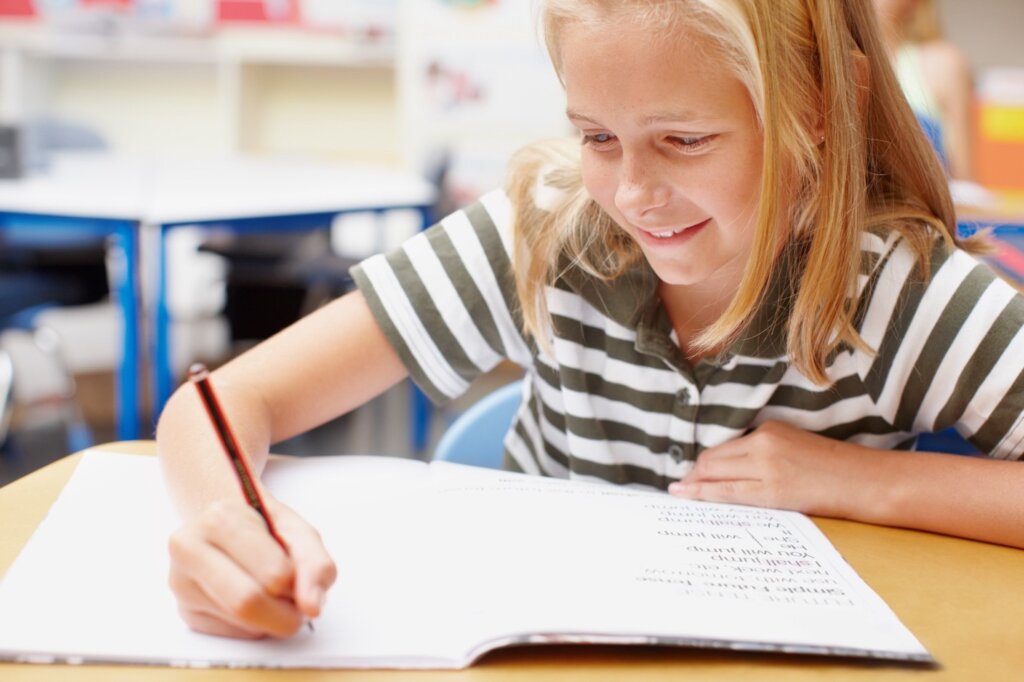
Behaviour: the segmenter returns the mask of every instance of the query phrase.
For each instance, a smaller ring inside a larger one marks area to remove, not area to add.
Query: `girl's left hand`
[[[869,448],[816,435],[782,422],[771,421],[763,424],[747,435],[708,449],[700,454],[694,467],[682,480],[669,486],[669,493],[677,496],[709,501],[788,509],[816,515],[846,518],[856,506],[852,499],[859,491],[858,474],[863,477]]]

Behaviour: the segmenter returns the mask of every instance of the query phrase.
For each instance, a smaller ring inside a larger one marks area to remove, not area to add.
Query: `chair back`
[[[965,439],[952,427],[940,432],[919,434],[914,449],[920,451],[951,454],[972,455],[976,456],[981,455],[977,447]]]
[[[456,419],[443,435],[435,450],[433,459],[437,460],[496,469],[502,468],[503,450],[503,441],[522,399],[522,379],[497,389],[473,405]]]

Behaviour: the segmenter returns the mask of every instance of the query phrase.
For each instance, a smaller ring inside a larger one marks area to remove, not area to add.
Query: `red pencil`
[[[201,362],[191,365],[189,372],[189,380],[196,386],[204,406],[236,475],[248,503],[262,518],[269,533],[284,551],[288,554],[288,547],[278,533],[254,482],[254,478],[246,460],[242,454],[209,380],[209,371]],[[307,620],[307,626],[312,630],[312,623]]]
[[[228,422],[221,408],[209,379],[209,372],[201,362],[191,365],[189,372],[189,379],[196,386],[208,415],[216,431],[239,482],[248,504],[258,512],[272,537],[287,553],[288,549],[282,538],[279,536],[254,482],[254,478],[246,460],[241,453]]]

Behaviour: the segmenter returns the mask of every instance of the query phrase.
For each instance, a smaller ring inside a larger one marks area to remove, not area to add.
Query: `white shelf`
[[[392,68],[395,63],[395,48],[392,40],[383,38],[371,42],[349,39],[335,33],[322,33],[306,30],[239,28],[221,29],[216,38],[216,49],[220,57],[233,59],[245,63],[296,65],[316,65],[382,68]]]
[[[79,118],[99,129],[107,138],[131,145],[159,148],[162,142],[139,131],[144,119],[154,129],[177,129],[192,125],[191,138],[201,140],[204,147],[229,154],[257,152],[268,139],[271,149],[295,150],[281,138],[281,131],[319,130],[328,142],[323,151],[336,156],[340,150],[357,157],[366,153],[362,146],[345,142],[345,116],[357,124],[365,119],[385,123],[397,106],[392,93],[396,63],[394,40],[386,35],[372,40],[326,30],[254,26],[226,26],[204,34],[173,34],[121,27],[107,35],[58,29],[31,22],[0,24],[0,122],[21,120],[63,107],[70,110],[69,118]],[[381,108],[380,113],[349,106],[338,94],[332,99],[329,92],[342,92],[348,82],[372,90],[372,106]],[[287,80],[274,67],[315,67],[326,86],[320,88],[306,75]],[[127,113],[114,123],[103,119],[101,101],[117,112],[137,111],[137,116]],[[313,114],[294,117],[297,109],[289,103],[305,96],[312,103],[304,110]],[[175,116],[168,105],[178,97],[188,112]],[[152,79],[141,78],[135,65],[155,66]],[[293,145],[303,154],[313,145],[301,140]],[[382,135],[385,145],[395,135]]]
[[[298,29],[229,27],[210,34],[197,36],[133,33],[104,35],[64,32],[31,25],[0,26],[0,49],[16,50],[37,58],[103,61],[153,62],[175,64],[215,64],[224,60],[267,64],[318,65],[385,68],[394,66],[394,45],[392,40],[359,41],[334,33]]]

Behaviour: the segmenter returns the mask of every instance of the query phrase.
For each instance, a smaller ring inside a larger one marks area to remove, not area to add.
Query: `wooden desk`
[[[552,647],[499,651],[466,671],[452,672],[201,670],[124,666],[67,666],[0,664],[0,678],[6,682],[66,680],[125,681],[280,680],[430,680],[533,680],[554,677],[571,680],[672,680],[680,678],[726,680],[841,680],[1020,680],[1024,672],[1024,601],[1020,597],[1020,583],[1024,570],[1024,551],[928,534],[833,520],[815,520],[836,547],[940,662],[941,669],[904,668],[867,662],[822,658],[723,653],[688,649],[631,647]],[[81,455],[73,455],[0,489],[0,516],[5,526],[0,538],[0,571],[5,571],[34,530],[73,471]],[[152,442],[133,442],[103,448],[150,454],[156,450]]]

